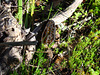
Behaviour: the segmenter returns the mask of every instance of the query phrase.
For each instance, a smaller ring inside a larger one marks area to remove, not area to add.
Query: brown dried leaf
[[[37,0],[35,4],[38,6],[40,6],[41,2],[40,0]]]
[[[53,51],[50,49],[47,50],[48,56],[51,60],[53,57]]]
[[[55,64],[60,65],[62,61],[64,58],[59,56],[58,56],[56,60],[55,59]]]

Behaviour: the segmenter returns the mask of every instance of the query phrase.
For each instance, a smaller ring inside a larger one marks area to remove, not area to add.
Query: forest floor
[[[52,42],[48,45],[45,43],[39,42],[37,45],[36,51],[34,55],[33,54],[33,58],[28,65],[25,65],[25,60],[18,69],[10,73],[10,75],[100,75],[100,13],[100,0],[83,0],[83,2],[78,7],[71,17],[70,17],[66,20],[60,24],[55,26],[56,30],[56,34],[51,34],[54,35],[49,37],[55,37],[54,41]],[[51,18],[58,13],[65,10],[66,8],[74,2],[74,0],[37,0],[33,3],[31,3],[31,0],[29,0],[29,2],[23,0],[22,2],[23,10],[23,18],[22,16],[23,19],[21,23],[18,14],[18,9],[14,7],[12,7],[12,13],[19,22],[21,24],[25,27],[27,28],[31,28],[31,30],[35,30],[34,29],[38,23]],[[18,1],[16,0],[14,4],[13,2],[13,5],[18,5],[21,3],[17,4],[16,2]],[[41,39],[36,39],[39,41],[41,41]],[[48,32],[44,32],[45,34]],[[19,2],[22,1],[20,0],[19,0]]]

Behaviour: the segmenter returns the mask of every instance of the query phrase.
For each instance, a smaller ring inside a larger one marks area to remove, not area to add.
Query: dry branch
[[[56,23],[54,24],[57,25],[69,18],[80,4],[81,4],[83,0],[75,0],[75,2],[69,6],[69,7],[65,9],[66,10],[59,13],[53,18],[50,19],[52,20]]]
[[[0,43],[0,46],[8,46],[6,47],[11,46],[16,46],[29,45],[36,45],[37,43],[37,41],[22,41],[18,42],[8,42]]]

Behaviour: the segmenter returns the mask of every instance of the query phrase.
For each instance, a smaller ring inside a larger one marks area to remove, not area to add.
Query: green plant
[[[98,74],[99,69],[95,67],[99,67],[99,64],[95,64],[99,62],[94,62],[97,60],[99,60],[99,59],[96,53],[97,53],[97,50],[99,46],[100,40],[99,41],[95,41],[95,44],[92,40],[91,42],[91,39],[87,37],[86,36],[84,40],[81,39],[81,42],[77,44],[78,45],[74,48],[72,56],[69,58],[70,67],[73,72],[78,72],[78,69],[82,69],[81,68],[88,71],[87,72],[91,71],[90,70],[89,66],[90,68],[91,66],[93,71],[93,67]],[[91,49],[90,47],[91,45]]]
[[[23,25],[22,24],[23,17],[22,14],[23,16],[22,11],[22,0],[18,0],[18,14],[19,24]]]

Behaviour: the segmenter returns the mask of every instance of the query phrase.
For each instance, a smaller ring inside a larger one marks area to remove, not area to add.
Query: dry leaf
[[[53,57],[53,51],[50,49],[47,50],[48,56],[51,60]]]

